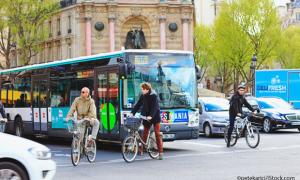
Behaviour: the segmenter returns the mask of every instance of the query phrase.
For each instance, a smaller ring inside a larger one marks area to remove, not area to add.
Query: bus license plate
[[[163,139],[174,139],[175,138],[175,134],[163,134]]]
[[[300,122],[292,122],[292,125],[300,125]]]

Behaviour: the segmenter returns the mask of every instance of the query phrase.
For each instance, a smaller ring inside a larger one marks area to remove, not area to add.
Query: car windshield
[[[210,112],[227,111],[229,111],[229,102],[225,99],[223,99],[219,98],[221,99],[216,99],[206,100],[204,101],[204,105],[205,111]]]
[[[194,59],[192,54],[157,53],[127,53],[127,60],[131,62],[135,65],[135,70],[124,81],[124,108],[130,108],[136,103],[138,99],[141,94],[140,84],[143,82],[149,82],[158,95],[160,107],[163,108],[195,108],[197,103],[197,99],[196,80]]]
[[[281,99],[273,98],[263,98],[265,99],[260,99],[258,100],[259,104],[259,106],[263,109],[277,108],[280,109],[293,109],[293,108],[290,104],[285,101]]]

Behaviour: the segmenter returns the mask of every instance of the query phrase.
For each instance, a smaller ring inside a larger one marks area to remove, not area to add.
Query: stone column
[[[86,17],[85,20],[85,39],[86,51],[86,55],[88,56],[92,54],[92,30],[91,19],[90,17]]]
[[[182,34],[183,50],[185,50],[185,51],[189,50],[189,19],[182,19]]]
[[[110,52],[115,51],[115,25],[116,19],[117,3],[113,1],[112,1],[110,2],[109,2],[107,7],[108,13],[109,32],[109,50],[112,51]]]
[[[115,18],[109,18],[109,41],[110,39],[109,43],[111,44],[109,44],[110,50],[111,52],[115,51]]]
[[[159,21],[160,23],[160,48],[162,49],[166,49],[166,18],[162,17],[162,19],[161,17]]]

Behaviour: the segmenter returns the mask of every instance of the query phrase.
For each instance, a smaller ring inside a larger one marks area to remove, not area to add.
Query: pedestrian
[[[150,83],[143,83],[139,86],[141,87],[142,94],[139,98],[138,102],[135,104],[131,113],[132,117],[141,107],[141,115],[146,117],[148,121],[144,120],[143,122],[144,128],[142,139],[145,143],[146,141],[151,127],[153,124],[156,138],[157,145],[159,153],[159,159],[162,160],[163,158],[163,143],[160,134],[160,124],[161,120],[160,111],[157,94],[155,92],[152,88]]]

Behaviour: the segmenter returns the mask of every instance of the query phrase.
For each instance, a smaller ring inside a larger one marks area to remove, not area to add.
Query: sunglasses
[[[82,91],[81,93],[83,94],[88,92]]]

